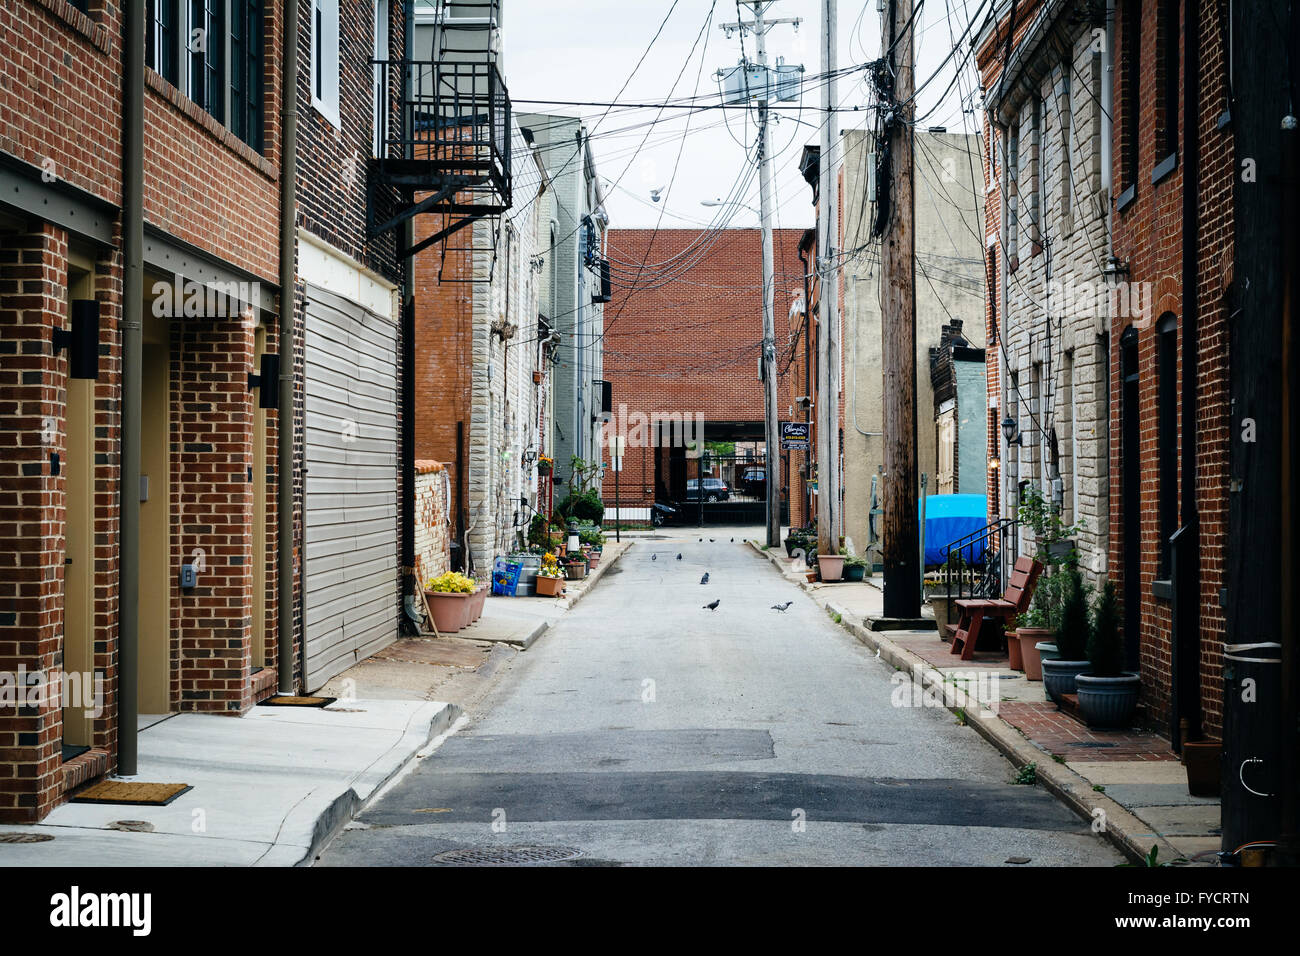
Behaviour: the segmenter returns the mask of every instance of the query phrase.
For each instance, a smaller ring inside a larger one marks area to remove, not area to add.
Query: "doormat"
[[[181,795],[194,788],[187,784],[142,783],[128,781],[108,780],[91,786],[72,798],[71,802],[80,803],[162,806],[168,805]]]
[[[320,708],[325,707],[335,702],[338,698],[332,697],[300,696],[274,696],[260,703],[259,706],[285,707],[315,707]]]

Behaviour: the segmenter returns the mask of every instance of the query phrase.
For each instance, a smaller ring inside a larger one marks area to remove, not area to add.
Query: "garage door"
[[[308,284],[305,329],[305,562],[304,585],[305,682],[308,690],[316,690],[331,678],[396,638],[398,606],[398,362],[395,324],[345,299]]]

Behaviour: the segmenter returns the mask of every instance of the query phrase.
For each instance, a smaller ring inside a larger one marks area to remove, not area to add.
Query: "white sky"
[[[700,35],[712,0],[681,0],[657,42],[623,94],[619,92],[673,0],[504,0],[503,57],[507,84],[517,112],[535,111],[584,116],[593,127],[605,111],[605,107],[552,106],[528,100],[654,103],[697,94],[717,94],[716,69],[736,66],[742,49],[738,34],[728,39],[717,24],[738,20],[735,0],[718,0],[711,25]],[[614,109],[595,128],[593,147],[599,174],[604,180],[611,227],[696,227],[710,222],[723,211],[700,206],[701,201],[726,197],[743,170],[752,166],[737,140],[754,143],[753,115],[739,109],[698,111],[664,110],[644,146],[640,145],[656,109]],[[813,81],[775,127],[774,191],[779,228],[813,226],[812,193],[797,169],[803,144],[820,142],[821,80]],[[930,0],[917,15],[917,83],[937,70],[973,15],[982,21],[988,9],[984,0]],[[797,32],[787,24],[774,27],[768,34],[769,64],[783,55],[787,64],[803,64],[811,75],[819,72],[820,0],[780,0],[766,16],[804,18]],[[840,0],[838,65],[842,68],[876,58],[879,52],[881,23],[876,0]],[[975,132],[974,116],[964,116],[955,89],[921,125]],[[864,72],[839,78],[837,94],[842,107],[864,107],[868,101]],[[953,78],[951,62],[917,98],[922,112],[930,109]],[[841,129],[871,125],[865,112],[837,114]],[[757,214],[742,208],[733,210],[732,227],[757,226]],[[974,78],[973,61],[966,61],[961,84],[969,104]],[[757,175],[739,201],[759,207]],[[673,85],[698,35],[699,43],[674,91]],[[651,188],[668,187],[660,203],[650,201]],[[752,58],[755,53],[753,34],[744,37],[745,52]],[[964,60],[970,39],[965,39],[955,61]]]

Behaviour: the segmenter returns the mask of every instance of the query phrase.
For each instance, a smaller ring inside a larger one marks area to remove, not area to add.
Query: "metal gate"
[[[707,453],[697,457],[686,459],[685,485],[677,495],[686,522],[708,525],[763,525],[766,518],[766,457],[761,454],[719,456]],[[781,460],[778,456],[776,477],[780,488],[781,524],[788,524],[788,504],[780,470]]]
[[[398,548],[398,410],[396,324],[350,301],[308,284],[306,291],[305,344],[304,632],[304,681],[308,690],[315,690],[335,675],[397,638],[399,599]]]

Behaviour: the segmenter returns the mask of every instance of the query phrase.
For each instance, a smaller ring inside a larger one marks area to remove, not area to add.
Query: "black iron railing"
[[[1007,518],[993,522],[952,542],[947,548],[945,564],[941,572],[941,579],[947,586],[947,593],[956,598],[993,598],[1002,594],[1018,555],[1018,520]]]
[[[376,102],[376,168],[382,182],[417,191],[441,190],[451,185],[458,187],[453,197],[436,211],[499,212],[511,208],[511,105],[506,87],[494,64],[479,62],[442,62],[430,60],[374,60],[373,64]]]

